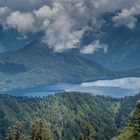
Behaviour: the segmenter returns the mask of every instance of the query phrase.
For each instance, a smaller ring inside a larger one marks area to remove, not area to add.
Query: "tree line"
[[[34,120],[31,124],[31,128],[30,126],[28,134],[23,134],[22,131],[22,123],[18,121],[11,127],[9,127],[7,131],[7,135],[6,140],[55,140],[55,139],[51,130],[49,127],[48,123],[44,120],[41,119],[38,119]],[[93,140],[94,138],[94,130],[93,126],[88,123],[83,127],[85,131],[86,132],[79,134],[79,138],[76,140]]]

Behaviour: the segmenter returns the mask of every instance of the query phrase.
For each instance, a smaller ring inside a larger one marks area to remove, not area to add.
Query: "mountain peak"
[[[14,75],[7,70],[9,73],[8,75],[3,71],[0,70],[0,75],[2,78],[0,79],[1,85],[2,90],[17,88],[22,88],[35,86],[53,83],[66,82],[78,82],[87,81],[87,80],[109,75],[109,71],[93,61],[87,59],[83,57],[76,54],[70,52],[56,53],[52,50],[46,45],[39,41],[35,40],[28,44],[23,48],[19,50],[13,52],[1,54],[0,57],[0,64],[5,64],[0,66],[3,67],[7,67],[10,63],[10,66],[13,65],[13,70],[17,70],[18,68],[18,73],[15,72]],[[24,70],[20,69],[24,67]],[[19,70],[19,66],[21,67]],[[6,81],[10,81],[10,83],[8,82]]]

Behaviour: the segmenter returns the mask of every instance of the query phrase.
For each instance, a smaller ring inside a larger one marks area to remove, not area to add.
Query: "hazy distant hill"
[[[33,42],[28,44],[27,46],[16,51],[9,52],[1,54],[0,55],[0,90],[9,90],[17,88],[22,88],[33,87],[46,84],[59,83],[64,82],[73,83],[87,81],[92,81],[96,79],[107,79],[111,78],[132,77],[139,77],[140,75],[140,69],[135,69],[128,71],[111,71],[103,67],[97,63],[92,60],[86,58],[72,51],[69,51],[61,53],[56,53],[51,50],[48,46],[44,44],[39,41],[35,41]]]
[[[17,51],[5,53],[0,55],[0,88],[2,89],[6,88],[7,89],[18,88],[18,87],[22,88],[26,87],[39,85],[43,84],[47,84],[61,82],[78,82],[85,81],[91,79],[98,78],[111,75],[111,72],[98,64],[92,61],[73,53],[68,52],[60,53],[55,53],[51,50],[45,45],[39,42],[35,41],[25,47]]]
[[[111,14],[107,14],[103,17],[106,22],[103,25],[100,30],[96,32],[95,30],[86,33],[80,41],[81,47],[85,45],[91,44],[92,42],[96,40],[100,40],[100,42],[106,44],[108,47],[108,52],[104,54],[100,51],[90,55],[85,56],[95,61],[100,64],[109,69],[119,70],[139,68],[140,66],[139,59],[140,61],[140,37],[139,39],[140,33],[140,17],[137,17],[138,20],[135,28],[134,29],[130,29],[124,26],[114,27],[114,23],[112,21],[112,17],[113,13],[109,13]],[[5,30],[0,26],[0,53],[4,51],[19,49],[25,46],[26,46],[27,43],[32,41],[33,40],[37,40],[41,39],[43,33],[40,32],[36,34],[29,34],[27,38],[20,35],[17,31],[13,29],[9,29]],[[78,52],[79,54],[79,48],[78,50],[77,48]]]
[[[108,52],[106,53],[101,53],[101,51],[95,53],[90,55],[87,55],[85,56],[108,68],[109,69],[120,70],[124,70],[138,68],[140,67],[140,62],[139,64],[140,56],[140,37],[139,39],[140,33],[140,18],[138,18],[138,21],[135,29],[130,29],[124,26],[114,27],[114,25],[112,22],[112,16],[107,15],[105,18],[107,22],[107,24],[106,22],[102,28],[101,28],[99,37],[95,37],[97,36],[92,32],[88,33],[88,35],[87,36],[83,38],[83,44],[86,44],[91,42],[94,40],[100,40],[100,41],[108,46]]]

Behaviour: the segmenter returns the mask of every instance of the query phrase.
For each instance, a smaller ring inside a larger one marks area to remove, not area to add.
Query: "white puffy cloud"
[[[100,41],[98,40],[94,42],[93,43],[83,47],[80,51],[81,53],[86,54],[91,54],[96,52],[100,50],[101,48],[105,54],[107,51],[107,47],[108,49],[107,45],[103,44],[100,44]]]
[[[44,6],[39,9],[40,10],[35,10],[34,13],[38,18],[51,18],[52,14],[53,14],[51,8],[49,6],[45,5]]]
[[[25,33],[29,31],[34,31],[34,27],[33,25],[35,21],[32,14],[28,13],[22,13],[18,11],[14,12],[12,12],[10,16],[7,17],[6,21],[6,25],[9,27],[17,29],[19,32],[24,33]]]
[[[118,15],[113,18],[115,26],[124,25],[132,29],[135,27],[137,20],[136,15],[140,14],[139,0],[115,0],[117,1],[109,0],[21,0],[23,1],[15,0],[6,0],[4,1],[0,1],[1,8],[0,9],[0,23],[5,27],[17,29],[20,34],[25,34],[29,32],[41,31],[45,34],[42,37],[42,41],[48,44],[54,51],[61,52],[68,49],[73,48],[79,47],[80,40],[85,32],[91,24],[93,30],[99,30],[103,23],[101,18],[105,13],[117,11],[121,11]],[[83,53],[93,53],[99,50],[103,50],[105,53],[107,49],[106,45],[102,44],[98,41],[92,43],[87,46],[84,46],[81,51]]]
[[[57,20],[53,21],[48,27],[48,23],[47,21],[47,26],[46,30],[45,35],[43,38],[43,42],[49,44],[50,47],[56,52],[61,52],[68,49],[75,48],[76,48],[84,32],[84,29],[78,30],[73,29],[72,19],[71,19],[65,15],[64,17],[64,14],[60,14],[58,17],[58,15],[54,18]]]
[[[136,16],[140,14],[140,2],[137,2],[136,4],[129,9],[122,9],[120,13],[118,13],[118,15],[114,17],[113,16],[113,21],[114,21],[116,26],[123,25],[127,26],[128,28],[133,29],[135,26],[137,22],[137,20]]]
[[[6,18],[10,13],[11,10],[7,7],[5,5],[4,7],[0,7],[0,24],[3,24],[5,22]]]
[[[10,12],[10,9],[9,8],[5,6],[6,7],[0,7],[0,16],[2,16]]]

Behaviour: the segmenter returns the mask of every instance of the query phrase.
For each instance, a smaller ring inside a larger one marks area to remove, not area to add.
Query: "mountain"
[[[140,56],[140,37],[139,39],[140,33],[140,17],[138,17],[138,20],[135,28],[134,29],[130,29],[122,25],[123,26],[114,27],[114,25],[112,21],[112,14],[106,14],[104,18],[106,22],[105,23],[100,30],[100,32],[99,33],[89,32],[83,37],[82,44],[82,45],[86,45],[94,41],[95,40],[100,40],[101,42],[101,44],[105,44],[108,46],[108,50],[107,53],[102,53],[104,52],[99,51],[93,54],[89,55],[83,55],[95,61],[100,64],[109,69],[116,70],[124,70],[131,69],[140,68],[140,62],[139,64]]]
[[[140,32],[140,17],[136,18],[138,19],[135,29],[130,29],[122,25],[123,26],[114,27],[114,23],[112,21],[112,14],[106,14],[104,17],[105,23],[98,32],[94,29],[91,31],[86,32],[81,40],[80,45],[81,43],[81,47],[85,45],[91,44],[93,42],[97,40],[100,40],[101,44],[105,44],[108,46],[108,50],[106,54],[100,51],[95,52],[94,54],[90,54],[86,55],[79,53],[79,49],[75,50],[79,56],[80,54],[83,58],[83,56],[89,59],[89,58],[93,61],[98,63],[106,68],[113,70],[124,70],[140,68],[140,62],[139,64],[140,56],[140,38],[139,40]],[[31,34],[27,35],[28,37],[20,35],[17,31],[13,29],[9,29],[5,30],[0,25],[0,52],[14,51],[21,48],[25,47],[28,42],[32,42],[32,40],[40,40],[43,33]]]
[[[44,44],[38,41],[34,41],[23,48],[17,51],[4,53],[0,55],[0,90],[20,88],[18,87],[23,88],[41,85],[54,83],[69,82],[78,82],[85,81],[111,75],[111,72],[93,61],[87,59],[71,52],[55,53]]]
[[[124,70],[140,68],[140,62],[139,64],[140,56],[140,38],[139,40],[140,32],[140,18],[138,15],[137,19],[137,23],[135,28],[134,29],[130,29],[122,25],[120,26],[114,26],[112,19],[115,14],[113,13],[108,13],[103,16],[104,22],[105,22],[99,30],[93,29],[85,33],[80,41],[80,46],[82,47],[86,45],[88,45],[98,40],[102,43],[100,44],[105,44],[108,46],[108,50],[106,54],[100,51],[96,52],[93,54],[84,55],[79,53],[79,49],[75,50],[78,54],[91,59],[92,60],[109,69],[116,70]],[[0,53],[3,52],[11,51],[19,49],[25,47],[27,43],[31,42],[33,40],[37,40],[41,39],[43,33],[41,32],[34,34],[27,34],[27,36],[24,36],[18,33],[16,30],[12,29],[5,29],[4,30],[2,26],[0,26]]]
[[[2,53],[10,51],[14,51],[22,48],[25,47],[27,43],[32,42],[32,40],[37,39],[35,38],[40,38],[40,37],[42,33],[39,32],[38,34],[34,34],[28,33],[27,36],[25,35],[20,34],[17,30],[12,29],[8,28],[7,29],[3,28],[0,24],[0,53]],[[26,37],[29,36],[31,37]]]
[[[64,92],[65,93],[58,93],[52,96],[41,98],[18,97],[14,96],[4,95],[0,95],[0,140],[4,140],[6,133],[7,128],[16,122],[17,120],[22,122],[26,129],[28,126],[29,122],[36,118],[40,118],[45,119],[48,123],[55,137],[55,139],[59,139],[58,132],[61,128],[61,131],[62,140],[76,140],[80,136],[78,135],[84,131],[84,125],[89,122],[94,128],[95,132],[94,133],[95,140],[109,140],[113,137],[118,133],[119,129],[123,128],[131,119],[132,114],[133,114],[136,102],[140,99],[140,93],[134,96],[117,99],[109,97],[99,96],[94,96],[90,94],[86,93],[82,93],[72,92],[68,93]]]

